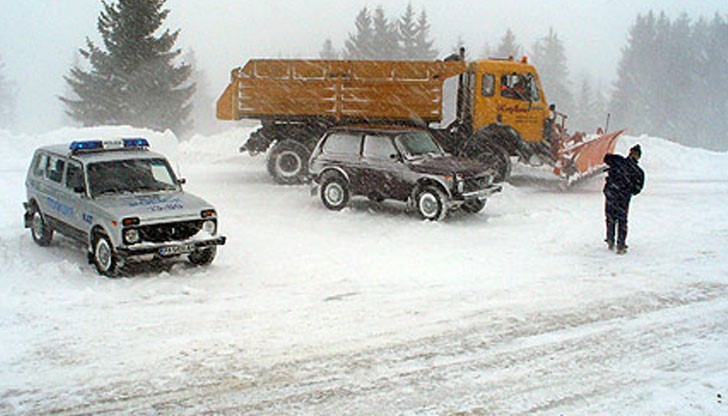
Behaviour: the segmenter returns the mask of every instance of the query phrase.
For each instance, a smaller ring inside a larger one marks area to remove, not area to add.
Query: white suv
[[[217,235],[217,214],[213,206],[202,199],[183,191],[184,180],[177,179],[166,158],[162,155],[148,150],[149,142],[141,137],[111,140],[74,141],[69,145],[44,146],[36,150],[26,177],[25,227],[30,229],[34,241],[42,246],[50,245],[55,231],[86,244],[90,263],[94,264],[99,273],[114,277],[127,262],[177,259],[184,256],[195,265],[209,265],[215,257],[217,246],[225,243],[226,237]]]

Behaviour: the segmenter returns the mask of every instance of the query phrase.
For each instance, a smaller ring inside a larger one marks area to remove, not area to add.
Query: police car
[[[226,237],[218,235],[217,213],[212,205],[200,198],[182,191],[183,179],[178,179],[165,156],[149,150],[149,142],[143,138],[125,138],[112,140],[73,141],[70,145],[54,145],[41,147],[36,150],[27,174],[24,225],[29,228],[34,241],[41,246],[48,246],[56,232],[81,242],[88,247],[89,262],[103,275],[116,276],[125,264],[162,259],[167,260],[185,258],[194,265],[210,265],[216,254],[217,246],[225,244]]]

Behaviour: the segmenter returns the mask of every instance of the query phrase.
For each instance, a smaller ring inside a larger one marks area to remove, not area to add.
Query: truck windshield
[[[406,158],[413,158],[427,156],[441,156],[445,153],[428,133],[422,132],[409,132],[399,135],[396,139],[396,143]]]
[[[99,196],[109,194],[125,193],[154,192],[169,190],[177,190],[179,186],[173,173],[166,160],[159,158],[151,159],[135,159],[108,161],[92,163],[87,166],[87,172],[91,196]]]
[[[538,102],[540,100],[537,83],[536,83],[534,75],[530,73],[520,74],[515,73],[508,75],[503,75],[501,78],[501,96],[524,101]]]

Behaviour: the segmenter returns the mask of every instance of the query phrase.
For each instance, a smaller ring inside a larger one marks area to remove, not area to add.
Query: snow
[[[423,222],[398,203],[375,204],[359,199],[342,212],[328,212],[306,186],[276,186],[266,173],[264,158],[237,153],[250,128],[239,128],[211,137],[197,136],[179,144],[173,134],[125,127],[67,128],[40,135],[16,135],[0,130],[0,172],[5,191],[0,194],[0,338],[0,414],[80,413],[191,414],[619,414],[716,415],[728,413],[728,276],[728,154],[688,148],[654,137],[623,137],[616,148],[623,155],[635,142],[642,145],[647,187],[632,201],[628,255],[618,257],[604,247],[601,178],[588,181],[569,191],[562,191],[557,180],[541,170],[517,169],[513,181],[476,216],[453,215],[440,223]],[[84,138],[144,135],[187,179],[186,189],[212,202],[221,214],[220,228],[229,239],[210,268],[194,268],[181,263],[170,270],[142,270],[128,278],[110,279],[98,276],[79,245],[58,235],[48,249],[36,246],[22,224],[25,173],[34,147]]]

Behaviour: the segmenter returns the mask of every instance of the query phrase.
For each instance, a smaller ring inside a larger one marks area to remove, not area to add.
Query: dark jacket
[[[644,185],[644,171],[639,167],[637,159],[613,154],[606,154],[603,161],[608,165],[608,174],[604,188],[604,193],[607,198],[616,202],[629,202],[632,195],[636,195],[640,193]]]

